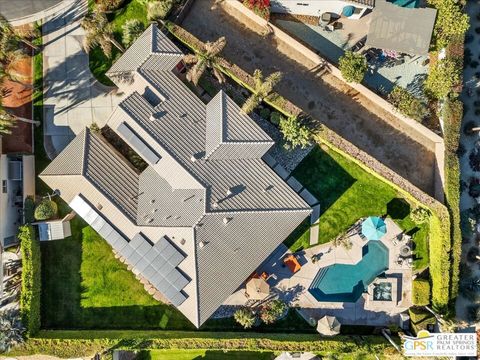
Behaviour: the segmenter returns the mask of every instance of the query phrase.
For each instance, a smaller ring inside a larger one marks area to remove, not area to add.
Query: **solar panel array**
[[[186,299],[186,295],[181,291],[190,281],[176,268],[186,257],[164,236],[158,242],[153,245],[150,242],[143,234],[138,233],[129,241],[117,231],[93,208],[83,199],[77,195],[70,204],[70,207],[90,225],[96,231],[118,252],[124,257],[129,264],[133,267],[169,300],[174,306],[180,306]]]
[[[143,140],[139,138],[131,128],[123,121],[117,128],[118,133],[120,133],[127,141],[132,148],[145,160],[151,164],[156,164],[160,160],[160,156],[155,153]]]

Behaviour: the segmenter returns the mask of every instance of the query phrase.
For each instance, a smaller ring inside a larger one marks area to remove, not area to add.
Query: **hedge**
[[[35,203],[33,197],[29,196],[25,199],[24,206],[24,221],[27,225],[35,221],[34,217],[34,213]]]
[[[429,305],[430,303],[430,282],[426,279],[415,279],[412,283],[412,301],[414,305],[420,306]]]
[[[169,336],[168,331],[163,336],[161,331],[154,337],[102,338],[81,338],[83,331],[79,332],[80,338],[72,338],[68,339],[62,338],[62,331],[51,331],[54,338],[30,338],[27,342],[12,350],[8,355],[15,356],[38,354],[50,355],[65,358],[77,358],[98,353],[110,355],[113,349],[128,349],[132,350],[153,349],[200,349],[223,350],[242,350],[257,351],[261,350],[278,351],[292,351],[299,352],[309,351],[324,355],[349,356],[353,358],[358,358],[370,354],[377,354],[383,358],[389,358],[395,351],[391,345],[381,336],[370,336],[366,337],[354,336],[338,336],[334,338],[326,338],[322,339],[319,335],[299,336],[295,334],[287,334],[280,336],[274,334],[248,333],[227,333],[221,334],[215,333],[189,332],[190,337],[181,336],[175,331],[175,337]]]
[[[409,309],[409,313],[412,329],[416,334],[421,330],[427,330],[427,325],[431,324],[433,325],[436,323],[436,319],[433,314],[426,310],[422,308],[416,307],[412,307]]]
[[[41,270],[40,247],[35,231],[32,225],[25,225],[20,227],[18,236],[20,243],[22,258],[22,284],[20,300],[20,311],[23,324],[25,326],[27,336],[33,336],[40,330],[40,306],[41,284]]]

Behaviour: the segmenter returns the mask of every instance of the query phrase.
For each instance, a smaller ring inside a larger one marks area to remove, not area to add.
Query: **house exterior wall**
[[[335,0],[271,0],[271,12],[276,13],[285,13],[301,15],[318,16],[326,12],[330,12],[341,15],[344,6],[353,6],[359,9],[363,9],[362,13],[351,16],[350,19],[356,19],[360,18],[368,7],[364,5],[343,1]]]

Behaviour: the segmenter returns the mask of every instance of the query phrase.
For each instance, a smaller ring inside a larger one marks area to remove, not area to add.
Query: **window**
[[[2,191],[3,193],[7,193],[7,180],[2,180]]]

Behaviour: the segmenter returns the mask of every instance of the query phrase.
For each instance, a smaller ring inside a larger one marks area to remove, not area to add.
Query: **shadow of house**
[[[387,205],[387,215],[391,217],[394,220],[399,220],[404,219],[409,215],[411,211],[411,207],[410,204],[403,199],[401,198],[393,198]]]

